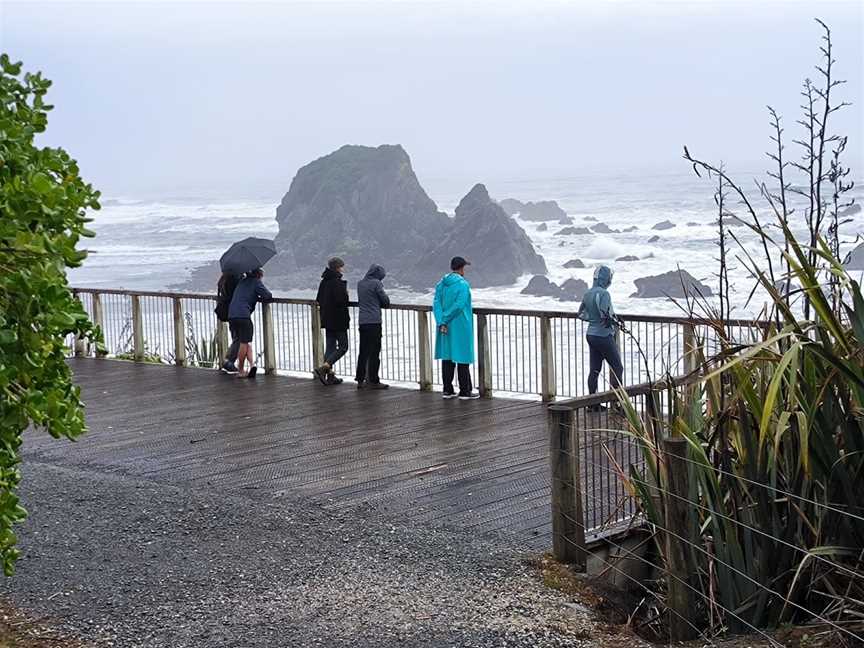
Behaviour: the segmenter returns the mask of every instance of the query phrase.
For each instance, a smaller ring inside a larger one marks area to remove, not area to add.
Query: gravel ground
[[[229,493],[175,487],[30,461],[25,464],[21,497],[31,516],[19,531],[22,554],[15,578],[3,580],[0,591],[12,604],[40,618],[47,616],[64,631],[87,640],[91,646],[206,647],[350,646],[531,647],[642,646],[633,636],[608,635],[588,611],[540,583],[537,573],[525,564],[525,553],[512,539],[481,536],[465,531],[397,525],[370,509],[335,514],[304,502],[266,502]]]

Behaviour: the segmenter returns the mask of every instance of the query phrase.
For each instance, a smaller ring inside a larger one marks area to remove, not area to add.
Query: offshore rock
[[[651,298],[666,297],[680,299],[686,296],[697,297],[701,296],[706,297],[713,295],[710,287],[701,282],[684,270],[676,270],[657,275],[640,278],[635,280],[637,291],[629,296],[639,298]]]

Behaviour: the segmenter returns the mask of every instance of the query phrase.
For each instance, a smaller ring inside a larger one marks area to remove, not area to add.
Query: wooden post
[[[429,312],[424,310],[417,310],[418,334],[418,343],[419,385],[421,391],[431,391],[433,380],[432,376],[433,362],[430,341]]]
[[[584,512],[579,464],[579,441],[575,429],[574,409],[562,406],[550,406],[547,412],[548,429],[550,442],[552,530],[553,534],[553,552],[557,561],[575,564],[579,571],[586,571],[587,553],[585,545],[585,535]]]
[[[103,342],[105,337],[104,316],[104,312],[101,299],[101,295],[98,293],[91,293],[93,314],[92,319],[93,324],[98,327],[103,334]],[[96,357],[104,357],[107,353],[107,347],[101,352],[97,346],[95,353]]]
[[[230,344],[228,326],[228,322],[219,321],[217,320],[215,339],[218,356],[214,362],[216,368],[220,367],[223,361],[227,355]]]
[[[275,333],[273,321],[273,317],[272,304],[265,301],[262,306],[263,338],[264,364],[265,374],[275,374],[277,365],[276,360]]]
[[[311,304],[311,336],[312,358],[312,365],[313,369],[320,367],[324,361],[324,342],[322,334],[320,311],[319,305],[316,302]]]
[[[173,297],[173,304],[174,343],[175,364],[178,366],[185,366],[187,360],[186,347],[185,322],[181,297]]]
[[[491,354],[490,354],[488,330],[488,322],[486,314],[477,314],[477,355],[478,387],[481,398],[492,398]]]
[[[700,369],[702,358],[702,350],[697,337],[695,325],[691,322],[685,322],[682,329],[684,350],[683,365],[683,373],[686,375],[696,372]],[[701,391],[701,383],[694,382],[685,388],[685,402],[689,406],[694,400],[699,398]]]
[[[143,361],[145,352],[145,346],[140,298],[138,295],[131,295],[132,316],[133,338],[133,357],[136,362]]]
[[[695,629],[687,620],[692,617],[693,602],[689,585],[691,576],[689,544],[693,543],[693,534],[690,523],[689,510],[689,484],[687,458],[688,447],[686,439],[679,437],[670,437],[663,440],[666,482],[665,487],[669,494],[665,499],[665,523],[667,531],[665,535],[665,555],[668,572],[667,583],[667,606],[669,610],[668,624],[671,641],[682,641],[694,638],[696,634]]]
[[[554,401],[556,394],[556,375],[554,345],[552,333],[552,325],[550,317],[544,315],[540,317],[540,346],[541,352],[540,356],[541,376],[541,397],[544,402]]]

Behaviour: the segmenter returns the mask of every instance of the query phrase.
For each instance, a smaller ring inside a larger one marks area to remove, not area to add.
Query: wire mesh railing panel
[[[486,314],[487,321],[491,366],[492,390],[515,393],[540,394],[540,321],[539,317],[516,314]]]
[[[270,306],[272,313],[274,332],[276,366],[278,370],[296,372],[311,373],[313,369],[313,363],[311,333],[312,319],[311,307],[306,304],[274,302]]]
[[[103,330],[106,350],[109,356],[129,356],[133,351],[133,336],[131,296],[120,293],[101,293],[101,299],[103,323]]]
[[[584,503],[586,535],[600,537],[631,524],[638,513],[637,501],[627,489],[623,477],[634,471],[641,474],[646,466],[640,448],[628,431],[627,423],[616,401],[610,401],[574,410],[573,420],[574,432],[578,440],[578,458]],[[631,405],[641,415],[645,415],[645,395],[631,396]]]
[[[383,380],[407,383],[419,383],[419,354],[417,313],[412,310],[393,308],[382,311],[382,335],[381,366],[380,373]]]
[[[144,347],[143,351],[145,358],[151,361],[159,360],[165,363],[173,363],[175,358],[174,339],[173,306],[173,300],[169,297],[146,295],[138,297],[141,310],[141,321]]]
[[[185,341],[187,364],[194,366],[212,368],[219,366],[220,359],[218,351],[217,334],[218,322],[214,313],[214,300],[195,297],[183,297],[181,301],[181,308],[184,320]]]

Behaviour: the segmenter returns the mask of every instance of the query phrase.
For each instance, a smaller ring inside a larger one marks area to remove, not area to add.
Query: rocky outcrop
[[[546,223],[542,223],[537,227],[536,231],[540,232],[544,232],[548,230],[548,227]]]
[[[520,219],[530,221],[559,221],[563,219],[568,218],[566,212],[553,200],[549,200],[533,202],[522,202],[513,198],[508,198],[503,200],[499,203],[506,213],[511,216],[518,214]]]
[[[638,261],[639,257],[632,255],[624,255],[626,256],[622,256],[615,259],[616,262],[627,262]]]
[[[596,222],[597,220],[598,219],[592,216],[585,216],[584,219],[585,221]]]
[[[636,279],[635,283],[637,290],[631,297],[644,298],[668,297],[681,299],[687,295],[696,297],[701,296],[706,297],[712,295],[710,287],[697,280],[684,270],[675,270],[663,274]]]
[[[591,234],[591,232],[588,228],[570,226],[562,229],[555,233],[555,236],[580,235],[584,235]]]
[[[636,231],[639,229],[638,226],[631,226],[622,230],[621,229],[622,233],[628,233]]]
[[[598,233],[608,234],[615,233],[619,233],[619,231],[615,229],[610,228],[609,226],[604,223],[599,223],[591,228],[593,232]]]
[[[573,279],[566,280],[565,285],[559,286],[544,276],[538,275],[532,277],[528,284],[521,292],[521,294],[545,297],[549,297],[563,301],[578,301],[587,289],[587,285],[584,281]],[[584,285],[584,290],[579,294],[580,285]]]
[[[450,259],[457,254],[473,262],[465,274],[473,287],[487,287],[513,284],[522,275],[528,273],[543,274],[547,272],[544,260],[535,250],[530,240],[522,228],[504,212],[502,207],[491,199],[485,186],[477,183],[461,201],[455,212],[455,216],[447,234],[439,240],[431,239],[427,242],[425,254],[418,254],[416,258],[395,280],[417,288],[430,287],[443,274],[448,271]]]
[[[400,145],[375,147],[346,146],[303,167],[298,171],[277,210],[278,233],[275,242],[280,252],[266,267],[271,277],[322,268],[329,256],[343,256],[349,268],[366,268],[371,261],[386,266],[391,282],[421,289],[430,288],[449,268],[449,258],[458,254],[474,260],[470,280],[474,286],[509,285],[524,274],[546,272],[545,263],[536,252],[526,234],[488,194],[482,185],[477,185],[462,202],[452,219],[439,210],[420,185],[407,154]]]
[[[537,221],[558,221],[567,217],[566,212],[558,205],[556,201],[550,201],[528,202],[524,204],[519,216],[522,220]]]
[[[699,226],[702,224],[700,223],[690,221],[692,222],[687,222],[686,226],[691,227]]]
[[[277,248],[292,250],[298,266],[323,266],[328,258],[335,255],[343,257],[349,266],[365,267],[374,261],[394,270],[411,263],[433,241],[441,240],[452,227],[450,220],[425,193],[412,169],[409,157],[401,146],[384,145],[376,148],[361,146],[345,146],[300,168],[277,210],[278,233],[276,237]]]
[[[850,271],[864,271],[864,243],[861,243],[848,254],[844,261],[844,267]]]
[[[508,216],[512,216],[520,212],[525,204],[518,200],[510,198],[507,198],[500,201],[499,200],[499,204]]]
[[[661,237],[657,235],[654,235],[648,239],[648,243],[652,243],[657,242],[661,240]]]
[[[569,297],[568,301],[581,301],[585,294],[589,288],[588,284],[583,279],[570,278],[561,284],[561,291]]]
[[[573,223],[573,219],[571,217],[567,216],[565,217],[560,219],[558,222],[559,225],[570,225]]]
[[[550,281],[547,277],[540,275],[535,275],[530,280],[527,286],[520,291],[520,294],[558,298],[561,293],[560,287],[556,284]]]
[[[578,259],[571,259],[562,266],[567,269],[581,268],[585,268],[586,266],[582,260]]]
[[[667,219],[656,224],[652,228],[652,230],[662,231],[674,228],[676,225]]]

